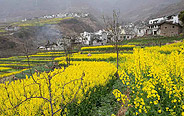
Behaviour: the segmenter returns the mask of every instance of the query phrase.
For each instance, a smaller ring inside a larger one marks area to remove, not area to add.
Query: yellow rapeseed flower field
[[[4,71],[12,69],[13,68],[5,67],[0,67],[0,71]]]
[[[98,46],[86,47],[82,47],[81,50],[84,51],[92,51],[101,50],[99,51],[104,50],[110,50],[115,49],[115,46],[111,45],[106,45],[102,46]],[[125,49],[129,50],[134,48],[136,46],[134,45],[118,45],[118,48],[120,49],[124,49],[127,50]]]
[[[183,115],[184,95],[184,51],[181,46],[169,45],[170,46],[158,47],[153,47],[142,49],[134,49],[133,54],[130,54],[129,57],[125,58],[125,62],[120,63],[122,70],[120,74],[120,79],[122,80],[122,84],[126,86],[127,90],[131,93],[129,95],[125,95],[117,90],[114,90],[113,95],[124,103],[128,100],[126,96],[130,96],[129,101],[126,105],[132,107],[129,107],[130,115],[160,115],[158,114],[167,115]],[[163,54],[159,52],[162,48],[163,51],[171,51],[171,54]]]
[[[27,69],[23,69],[21,70],[8,73],[0,74],[0,78],[7,77],[17,74],[18,74],[24,71],[29,70]]]
[[[19,81],[20,80],[9,83],[7,82],[4,84],[0,84],[0,115],[19,115],[23,116],[38,115],[51,115],[52,111],[50,105],[52,104],[53,111],[56,115],[60,115],[61,111],[62,110],[56,111],[61,108],[61,105],[65,105],[69,103],[72,99],[77,98],[75,99],[78,104],[84,99],[84,95],[89,89],[99,85],[104,86],[111,80],[116,71],[116,67],[113,65],[106,62],[78,62],[77,64],[71,65],[65,69],[56,69],[48,73],[44,72],[39,74],[35,73],[32,77]],[[63,110],[67,113],[67,108]]]

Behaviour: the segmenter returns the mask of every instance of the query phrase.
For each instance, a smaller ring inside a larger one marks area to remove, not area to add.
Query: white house
[[[135,34],[134,31],[130,29],[127,27],[128,28],[121,29],[121,31],[120,35],[119,40],[129,40],[133,38],[134,36],[135,38]]]
[[[149,25],[162,23],[163,22],[165,21],[175,23],[179,23],[179,19],[178,15],[172,15],[168,16],[165,16],[160,18],[156,18],[151,20],[149,20]]]
[[[92,40],[92,35],[93,37],[92,33],[86,32],[80,34],[81,38],[82,44],[86,45],[90,45],[90,41]]]
[[[169,22],[175,23],[173,24],[179,23],[179,19],[178,15],[170,15],[172,16],[167,16],[167,17],[166,21]]]
[[[11,25],[5,28],[6,31],[17,31],[21,28],[19,27],[15,27]]]
[[[87,45],[105,45],[107,43],[107,39],[108,33],[107,32],[103,30],[99,30],[99,31],[93,33],[85,32],[80,34],[81,37],[80,38],[82,42],[82,44]]]
[[[161,23],[163,21],[167,19],[166,17],[160,17],[162,18],[157,18],[150,20],[149,21],[149,25]]]
[[[165,16],[163,17],[150,20],[149,21],[148,28],[146,33],[148,34],[146,35],[160,35],[161,34],[160,25],[161,24],[164,22],[169,22],[174,24],[178,24],[179,22],[179,20],[178,15],[173,15],[169,16]]]
[[[99,30],[99,31],[94,33],[93,40],[92,44],[95,45],[105,45],[107,42],[107,35],[108,33],[104,30]]]

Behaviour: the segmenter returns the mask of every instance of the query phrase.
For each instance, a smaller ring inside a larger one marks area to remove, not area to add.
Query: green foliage
[[[0,29],[0,33],[5,33],[6,31],[7,30]]]
[[[114,113],[115,114],[117,113],[121,106],[119,102],[115,99],[112,93],[113,89],[117,89],[123,87],[120,85],[122,85],[121,81],[114,78],[114,79],[109,81],[109,83],[105,86],[101,86],[93,88],[87,92],[84,100],[78,106],[77,103],[69,104],[71,105],[67,106],[68,112],[68,116],[109,116]]]
[[[181,11],[179,15],[179,18],[182,22],[184,25],[184,11]]]
[[[39,26],[43,26],[47,24],[56,24],[63,20],[67,19],[71,19],[73,17],[68,17],[64,18],[59,18],[45,19],[38,19],[30,20],[25,22],[21,22],[13,23],[13,25],[16,25],[20,27],[26,27]]]
[[[170,43],[176,41],[174,40],[179,41],[184,39],[182,35],[181,36],[167,37],[157,36],[159,37],[147,37],[137,38],[129,40],[126,40],[121,43],[124,44],[133,45],[142,46],[156,46],[165,45],[166,43]]]
[[[85,47],[80,50],[84,51],[114,51],[115,47],[114,46],[100,47],[96,46],[98,47]],[[136,46],[130,46],[132,45],[128,46],[118,46],[118,49],[121,50],[134,50],[132,49]]]

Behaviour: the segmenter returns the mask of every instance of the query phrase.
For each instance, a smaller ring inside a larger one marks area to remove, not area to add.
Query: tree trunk
[[[119,77],[119,72],[118,74],[119,66],[119,54],[118,45],[116,43],[116,51],[117,57],[116,61],[117,65],[116,64],[117,70],[117,75],[116,75],[118,79]]]

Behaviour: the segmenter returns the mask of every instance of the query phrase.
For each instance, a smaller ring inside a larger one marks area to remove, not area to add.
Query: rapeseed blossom
[[[0,115],[19,115],[23,116],[36,115],[51,115],[51,109],[50,104],[47,100],[52,98],[53,110],[55,112],[62,107],[60,105],[65,105],[69,103],[72,99],[76,98],[75,100],[79,105],[84,98],[87,91],[96,86],[105,86],[113,77],[116,71],[116,67],[112,64],[105,62],[79,62],[64,69],[56,69],[48,73],[45,72],[41,73],[37,73],[33,74],[33,77],[27,78],[22,80],[18,80],[10,83],[8,81],[4,84],[0,84]],[[56,113],[56,115],[60,115],[61,111]],[[49,86],[51,89],[51,98],[49,90],[50,92]],[[46,99],[36,98],[38,97],[43,97]],[[67,112],[67,109],[65,107],[64,112]],[[35,99],[27,99],[33,97]],[[51,84],[49,84],[49,79],[50,81]],[[90,96],[90,91],[89,94]]]
[[[133,53],[124,59],[125,61],[120,64],[122,71],[120,71],[120,78],[122,81],[122,85],[126,85],[127,89],[131,91],[130,96],[130,104],[134,105],[128,109],[134,112],[137,116],[138,113],[149,115],[167,114],[170,115],[183,115],[184,105],[183,100],[184,102],[184,51],[182,48],[184,44],[178,43],[177,44],[160,47],[152,47],[141,49],[140,48],[134,49]],[[171,54],[164,54],[168,52]],[[114,93],[115,97],[118,96]],[[122,92],[118,94],[123,94]]]
[[[103,46],[98,46],[86,47],[82,47],[81,50],[84,51],[90,51],[103,50],[110,50],[114,49],[114,46],[112,45],[107,45]],[[121,49],[130,50],[134,48],[136,46],[134,45],[118,45],[118,48]]]

